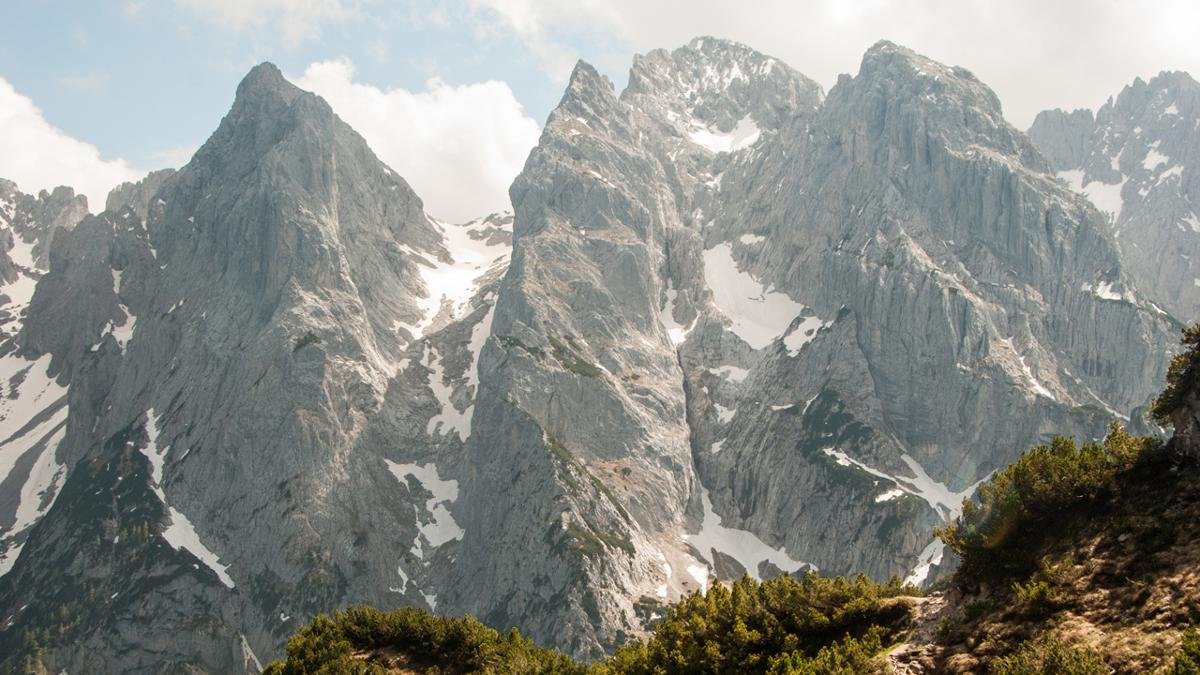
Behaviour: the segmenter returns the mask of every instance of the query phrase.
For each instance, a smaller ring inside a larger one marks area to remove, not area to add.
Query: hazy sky
[[[95,209],[111,186],[155,168],[182,165],[218,124],[242,75],[257,62],[271,59],[297,84],[320,93],[425,200],[430,214],[456,221],[506,207],[508,184],[520,169],[577,58],[584,58],[622,86],[632,54],[660,47],[673,48],[700,34],[735,39],[782,59],[829,88],[840,72],[856,73],[862,53],[879,38],[893,40],[939,60],[969,68],[998,92],[1010,122],[1025,129],[1039,109],[1097,107],[1136,77],[1148,78],[1163,69],[1200,73],[1200,0],[686,0],[7,0],[0,30],[0,176],[15,180],[25,192],[69,183],[84,192]]]

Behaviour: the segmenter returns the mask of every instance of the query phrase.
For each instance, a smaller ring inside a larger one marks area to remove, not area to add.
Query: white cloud
[[[176,0],[177,4],[193,12],[206,21],[218,27],[241,31],[249,29],[279,28],[285,42],[293,45],[319,35],[321,25],[326,22],[344,20],[357,14],[363,0]]]
[[[160,167],[167,168],[179,168],[187,163],[199,148],[199,145],[191,144],[161,150],[154,153],[154,158],[160,163]]]
[[[555,79],[565,80],[579,55],[569,44],[585,41],[595,44],[604,43],[608,38],[628,39],[623,25],[633,16],[628,16],[624,4],[632,5],[635,13],[649,10],[636,2],[612,2],[605,0],[467,0],[475,21],[476,37],[487,37],[498,27],[513,34],[535,58],[546,73]],[[684,3],[680,11],[689,12],[690,3]],[[605,58],[593,54],[589,56],[593,62]]]
[[[863,52],[878,39],[890,39],[945,62],[967,67],[998,92],[1010,120],[1023,129],[1039,110],[1052,107],[1097,107],[1137,76],[1151,76],[1164,69],[1179,69],[1200,76],[1200,50],[1196,46],[1195,27],[1200,24],[1200,4],[1192,0],[1165,0],[1149,3],[1108,0],[902,0],[761,0],[751,4],[714,0],[469,0],[478,13],[521,40],[549,73],[560,79],[579,50],[595,62],[604,37],[624,45],[627,61],[632,52],[676,47],[701,34],[735,39],[781,59],[829,88],[841,72],[856,72]]]
[[[342,59],[312,63],[301,77],[292,79],[298,86],[323,96],[342,119],[360,133],[379,157],[406,179],[424,201],[429,214],[458,223],[509,207],[508,187],[523,165],[530,149],[538,142],[539,125],[527,115],[505,82],[491,81],[455,86],[436,78],[428,80],[425,91],[411,92],[401,88],[383,89],[354,81],[354,68],[350,59]]]
[[[140,179],[144,173],[132,167],[124,159],[104,160],[95,146],[76,139],[48,123],[31,99],[18,93],[7,80],[0,78],[0,176],[16,182],[22,192],[31,193],[61,185],[67,185],[87,196],[89,207],[94,211],[102,210],[109,190],[121,182]]]

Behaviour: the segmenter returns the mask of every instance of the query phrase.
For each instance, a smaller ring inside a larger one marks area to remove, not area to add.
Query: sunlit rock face
[[[702,37],[679,49],[637,56],[624,92],[581,62],[510,193],[514,211],[455,225],[427,216],[420,200],[320,98],[293,87],[268,63],[247,74],[228,115],[187,166],[115,189],[102,213],[56,228],[42,268],[0,258],[0,276],[25,290],[8,330],[0,425],[22,431],[0,447],[7,474],[1,485],[0,651],[11,665],[34,653],[51,672],[154,670],[255,671],[310,616],[356,603],[473,615],[583,656],[597,656],[638,633],[682,595],[746,573],[762,577],[814,569],[931,581],[942,558],[930,529],[954,515],[982,478],[1055,432],[1096,438],[1113,417],[1134,421],[1161,381],[1177,324],[1143,296],[1124,268],[1104,214],[1057,179],[1047,157],[1003,119],[997,97],[971,74],[883,41],[828,92],[780,61],[741,45]],[[1086,133],[1073,133],[1052,156],[1075,157]],[[23,637],[34,632],[55,636],[37,651]]]
[[[1186,324],[1200,316],[1200,84],[1183,72],[1162,72],[1148,82],[1137,79],[1094,113],[1082,109],[1069,113],[1059,110],[1040,112],[1028,134],[1043,149],[1059,176],[1077,191],[1087,196],[1105,215],[1109,229],[1120,250],[1127,272],[1148,298]]]

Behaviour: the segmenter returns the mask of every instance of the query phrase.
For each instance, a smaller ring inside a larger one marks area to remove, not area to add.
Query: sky
[[[107,189],[156,168],[182,166],[219,123],[243,74],[259,61],[271,60],[296,84],[322,95],[368,142],[377,155],[412,183],[432,216],[458,222],[508,207],[506,194],[579,58],[590,62],[621,88],[634,53],[680,46],[700,34],[737,40],[785,61],[829,89],[841,73],[854,74],[867,47],[886,38],[944,62],[967,67],[999,93],[1008,121],[1024,130],[1042,108],[1097,108],[1137,76],[1147,79],[1162,70],[1184,70],[1200,78],[1200,0],[342,0],[6,0],[0,31],[0,173],[28,193],[66,183],[87,195],[93,211],[101,209]]]

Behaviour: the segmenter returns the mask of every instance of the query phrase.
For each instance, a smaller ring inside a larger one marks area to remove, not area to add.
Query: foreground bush
[[[464,673],[594,673],[601,675],[668,673],[858,673],[908,625],[908,604],[890,599],[919,592],[896,579],[880,585],[861,575],[855,579],[823,578],[811,573],[801,579],[784,576],[764,582],[745,577],[728,587],[716,584],[705,594],[692,594],[670,609],[649,640],[626,645],[606,661],[586,667],[555,651],[538,648],[514,630],[504,636],[471,618],[453,619],[432,616],[411,607],[388,612],[363,607],[318,617],[288,641],[286,660],[269,665],[266,674],[282,675],[386,672],[388,667],[413,672]]]
[[[705,595],[693,594],[672,607],[649,641],[624,646],[606,663],[607,672],[636,674],[651,673],[806,672],[804,662],[815,657],[834,663],[841,658],[856,658],[867,651],[878,652],[882,647],[881,641],[894,637],[905,625],[909,609],[902,603],[884,603],[890,598],[920,594],[915,587],[904,585],[897,578],[880,585],[861,575],[854,579],[821,577],[812,572],[801,579],[785,576],[760,583],[746,576],[728,588],[717,584]],[[836,648],[833,643],[849,638],[867,638],[860,642],[854,639]]]
[[[1049,445],[1037,446],[1023,454],[1016,462],[981,485],[978,491],[978,503],[965,499],[961,516],[952,524],[937,531],[937,535],[963,561],[957,577],[960,582],[971,583],[1023,575],[1035,566],[1028,539],[1044,534],[1043,524],[1061,522],[1063,513],[1075,507],[1089,503],[1114,490],[1117,476],[1133,467],[1146,451],[1159,445],[1154,439],[1132,436],[1114,422],[1102,444],[1089,443],[1080,447],[1071,439],[1058,437]]]
[[[1200,630],[1193,626],[1187,629],[1182,636],[1182,644],[1171,671],[1172,675],[1200,675]]]
[[[418,672],[434,668],[441,673],[582,673],[585,669],[566,656],[550,650],[537,647],[514,631],[503,635],[471,618],[449,618],[433,616],[415,608],[403,608],[388,613],[367,607],[359,607],[336,613],[331,617],[319,616],[289,640],[286,648],[287,660],[270,664],[264,671],[265,675],[333,674],[387,672],[380,658],[366,658],[393,655],[401,660],[404,667]]]
[[[1166,378],[1166,388],[1155,401],[1150,413],[1160,424],[1169,425],[1173,413],[1182,407],[1189,393],[1195,393],[1200,385],[1200,324],[1196,324],[1184,329],[1180,343],[1186,348],[1173,358],[1169,366]]]
[[[1053,638],[1043,638],[1038,640],[1024,643],[1012,654],[996,659],[993,663],[991,672],[995,675],[1107,675],[1112,671],[1098,653],[1086,648],[1071,647]]]

